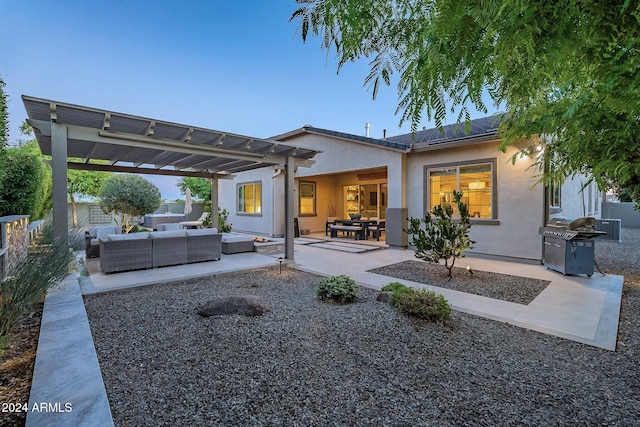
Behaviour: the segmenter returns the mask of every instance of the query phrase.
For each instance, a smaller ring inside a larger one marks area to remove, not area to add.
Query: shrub
[[[357,298],[359,287],[355,281],[348,276],[343,275],[324,278],[318,283],[315,289],[316,295],[322,300],[330,300],[341,303],[347,303],[352,302]]]
[[[394,292],[390,299],[391,304],[402,312],[417,317],[432,321],[445,321],[451,316],[451,306],[443,295],[436,292],[425,289],[417,289],[405,287],[406,289]]]
[[[48,290],[66,277],[70,272],[75,260],[75,255],[68,245],[47,241],[52,235],[51,224],[47,223],[35,246],[31,248],[26,258],[19,263],[13,266],[0,277],[0,343],[6,342],[10,331],[13,326],[22,316],[30,311],[35,304],[43,300]],[[83,236],[79,234],[70,236],[70,243],[81,240]]]
[[[8,149],[0,154],[0,201],[0,216],[11,215],[29,215],[34,220],[42,217],[43,205],[46,205],[47,171],[42,157],[36,144],[29,144],[22,146]]]
[[[8,143],[9,133],[8,108],[7,95],[4,89],[5,83],[0,76],[0,150],[4,149]]]
[[[442,321],[446,320],[450,317],[451,311],[450,305],[443,295],[426,289],[417,290],[398,282],[392,282],[382,288],[383,292],[392,292],[390,299],[390,304],[402,312],[410,315],[433,321]]]
[[[381,290],[384,292],[390,292],[394,293],[399,292],[405,292],[411,289],[411,288],[399,282],[393,282],[384,286]]]
[[[227,222],[229,213],[226,209],[218,207],[218,232],[223,233],[228,233],[232,231],[232,224]],[[208,228],[212,226],[212,217],[209,206],[206,207],[207,214],[203,222],[202,227]]]
[[[223,232],[227,232],[225,233],[231,232],[232,228],[232,224],[227,223],[229,213],[226,209],[218,207],[218,231],[222,233]]]
[[[436,263],[443,260],[448,271],[448,278],[452,278],[452,272],[456,259],[464,256],[463,252],[469,248],[473,248],[474,241],[469,238],[469,234],[471,226],[467,206],[461,200],[464,193],[453,190],[454,201],[458,207],[459,221],[453,221],[453,208],[449,205],[445,206],[439,205],[435,206],[432,212],[427,214],[423,219],[409,218],[410,225],[409,229],[404,231],[411,235],[410,245],[415,246],[415,257],[429,262]],[[420,228],[421,223],[425,223],[425,230]]]

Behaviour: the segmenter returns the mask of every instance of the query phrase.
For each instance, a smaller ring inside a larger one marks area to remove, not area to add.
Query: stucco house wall
[[[583,185],[589,180],[583,174],[568,178],[561,186],[561,202],[560,209],[553,209],[551,216],[563,216],[569,218],[577,218],[587,216],[601,218],[601,212],[602,194],[599,192],[595,183],[591,183],[583,189]]]
[[[222,179],[218,181],[218,202],[220,209],[225,208],[229,213],[228,222],[231,223],[234,231],[268,235],[273,235],[275,230],[274,223],[274,218],[282,217],[284,222],[284,198],[283,192],[280,200],[274,202],[274,189],[280,181],[280,187],[284,187],[282,173],[272,167],[263,168],[239,173],[232,179]],[[261,187],[261,208],[259,213],[238,213],[237,208],[237,198],[236,193],[237,185],[260,181]],[[277,210],[282,208],[282,214]]]
[[[295,215],[298,219],[300,228],[315,231],[324,231],[326,219],[329,215],[331,203],[335,203],[337,215],[341,217],[344,208],[342,198],[335,196],[334,190],[337,186],[348,185],[358,181],[357,171],[385,168],[388,174],[389,188],[399,188],[399,192],[389,190],[388,206],[395,202],[398,206],[403,202],[400,196],[404,184],[400,181],[406,172],[402,170],[402,158],[405,154],[399,150],[311,133],[300,130],[274,138],[302,148],[310,148],[320,151],[314,158],[312,167],[297,167],[295,174]],[[230,212],[229,218],[234,230],[264,235],[281,236],[284,232],[284,174],[273,168],[264,168],[238,174],[231,180],[219,180],[219,205]],[[242,214],[237,212],[236,188],[239,183],[244,183],[258,181],[262,183],[262,214]],[[298,205],[298,189],[300,181],[316,183],[316,215],[300,215]],[[363,183],[375,183],[381,180],[359,181]]]
[[[298,133],[283,139],[284,142],[303,148],[309,148],[320,151],[313,159],[315,163],[311,168],[299,168],[296,172],[296,179],[307,176],[340,173],[347,171],[371,169],[385,166],[398,160],[402,154],[399,150],[345,139],[340,139],[328,136],[311,133]]]
[[[511,161],[511,156],[519,150],[515,147],[509,147],[505,154],[498,150],[499,141],[465,145],[443,149],[414,153],[408,156],[408,188],[407,206],[410,217],[424,217],[427,179],[425,170],[427,166],[461,163],[481,159],[495,159],[497,202],[497,220],[472,219],[471,238],[476,241],[474,249],[468,252],[479,255],[487,255],[531,261],[539,261],[542,257],[542,241],[537,232],[539,226],[543,225],[544,188],[540,185],[531,188],[535,182],[534,176],[535,172],[530,166],[534,160],[527,156],[519,157],[514,165]]]
[[[304,148],[309,148],[320,151],[313,159],[315,163],[311,168],[298,168],[295,175],[296,182],[317,180],[319,184],[328,184],[316,186],[320,190],[324,189],[325,193],[318,193],[317,201],[316,217],[305,216],[299,218],[300,227],[316,231],[324,231],[326,218],[330,216],[327,208],[333,193],[327,193],[328,189],[353,184],[357,181],[361,184],[387,182],[388,186],[387,199],[387,208],[401,208],[405,206],[406,200],[406,150],[368,143],[359,141],[298,130],[274,138]],[[378,179],[364,180],[357,178],[357,172],[381,169],[386,169],[387,177],[383,180]],[[344,210],[342,197],[335,197],[337,215],[341,217]],[[387,223],[387,231],[394,225]]]
[[[538,233],[538,228],[546,224],[545,187],[536,183],[540,171],[533,166],[535,155],[520,155],[520,149],[527,146],[509,146],[504,153],[500,151],[493,118],[489,117],[472,122],[473,135],[457,134],[453,126],[445,128],[446,136],[439,134],[437,129],[423,131],[416,143],[406,135],[380,140],[309,127],[305,127],[273,138],[283,143],[319,151],[310,167],[297,167],[295,174],[295,213],[301,229],[308,229],[313,232],[324,232],[326,217],[333,216],[331,207],[335,206],[335,216],[344,216],[344,197],[340,197],[340,189],[347,185],[366,184],[364,176],[372,174],[371,183],[386,183],[386,240],[389,245],[406,247],[408,240],[404,230],[407,217],[424,217],[428,189],[427,168],[448,165],[491,162],[494,166],[493,218],[472,218],[471,238],[477,242],[471,254],[525,261],[541,262],[542,256],[542,238]],[[228,209],[234,230],[273,235],[282,235],[284,228],[284,174],[272,167],[238,174],[233,180],[220,181],[220,205]],[[579,190],[585,179],[579,176],[567,181],[562,187],[562,207],[551,213],[572,217],[588,215],[599,217],[601,197],[593,185],[583,195]],[[243,215],[236,212],[236,187],[238,183],[260,181],[262,185],[262,213],[258,215]],[[312,182],[316,184],[316,214],[299,215],[298,190],[300,182]],[[513,162],[512,157],[517,154],[517,162]]]
[[[299,214],[299,206],[296,206],[296,215],[299,219],[299,224],[301,229],[308,229],[312,232],[319,232],[325,230],[326,218],[330,216],[336,216],[336,212],[341,212],[342,206],[342,200],[336,196],[333,190],[339,183],[341,177],[334,175],[315,175],[295,179],[295,192],[297,200],[299,184],[301,181],[306,182],[312,182],[316,184],[316,214]]]

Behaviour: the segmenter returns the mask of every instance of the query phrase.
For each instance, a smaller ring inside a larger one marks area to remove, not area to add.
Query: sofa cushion
[[[98,239],[105,239],[107,235],[114,234],[121,234],[121,227],[117,226],[99,226],[91,227],[89,231],[91,237]]]
[[[160,231],[150,232],[149,234],[152,239],[158,238],[181,237],[186,237],[186,231],[182,229],[178,230]]]
[[[149,238],[150,233],[146,232],[138,232],[140,233],[118,234],[112,234],[108,235],[106,239],[102,239],[105,240],[110,241],[133,240],[145,239]]]
[[[161,224],[158,224],[157,229],[157,231],[166,231],[181,230],[182,226],[178,223],[165,223]]]
[[[244,235],[239,235],[233,234],[223,233],[222,237],[222,241],[223,243],[236,242],[244,242],[253,241],[253,237]]]
[[[201,229],[190,229],[186,230],[186,235],[189,236],[196,236],[207,235],[218,234],[218,232],[217,228],[205,228]]]

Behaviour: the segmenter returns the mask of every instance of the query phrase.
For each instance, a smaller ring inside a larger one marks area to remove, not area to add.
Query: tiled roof
[[[318,128],[311,126],[304,126],[303,129],[309,132],[345,139],[353,140],[357,141],[391,148],[396,149],[406,150],[408,147],[408,145],[389,139],[384,140],[382,139],[371,138],[347,133]]]
[[[470,121],[469,133],[465,133],[465,122],[457,124],[444,126],[441,132],[437,127],[416,132],[414,137],[411,133],[390,137],[383,139],[373,138],[325,129],[314,127],[310,125],[306,125],[299,129],[272,138],[283,141],[300,134],[306,132],[324,135],[336,138],[354,141],[405,151],[416,149],[420,151],[426,147],[436,147],[447,143],[482,142],[495,138],[501,115],[495,115]]]
[[[476,139],[484,137],[491,137],[496,135],[498,125],[500,121],[500,115],[495,115],[470,121],[470,128],[468,133],[465,133],[465,122],[444,126],[441,130],[437,128],[426,129],[421,131],[416,132],[413,138],[411,133],[388,138],[388,141],[400,144],[407,146],[411,146],[411,144],[434,145],[459,141]]]

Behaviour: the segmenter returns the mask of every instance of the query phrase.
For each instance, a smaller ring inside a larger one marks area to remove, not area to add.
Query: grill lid
[[[538,234],[544,236],[553,237],[565,240],[572,240],[587,239],[608,234],[605,232],[596,230],[596,220],[592,217],[583,217],[575,219],[572,219],[564,217],[557,217],[550,220],[546,227],[540,227]]]
[[[575,219],[564,217],[556,217],[551,219],[547,225],[547,227],[554,227],[578,231],[596,231],[596,219],[592,217],[583,217]]]

